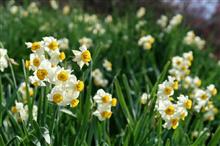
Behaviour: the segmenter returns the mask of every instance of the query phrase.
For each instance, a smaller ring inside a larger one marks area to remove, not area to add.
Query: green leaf
[[[217,146],[215,145],[220,144],[220,126],[219,126],[216,131],[214,135],[212,137],[208,145],[209,146]]]
[[[60,111],[68,115],[76,118],[76,115],[72,113],[73,112],[65,108],[61,108],[63,109],[60,109]]]
[[[204,131],[195,141],[191,146],[199,146],[205,142],[205,141],[208,137],[207,133],[208,135],[207,131]]]
[[[124,113],[130,128],[133,129],[133,120],[129,110],[128,109],[125,99],[122,92],[121,87],[118,81],[118,79],[115,79],[114,85],[115,84],[116,91],[120,105],[121,105],[121,108],[123,112]]]
[[[0,146],[5,146],[5,144],[3,139],[1,135],[0,136]]]

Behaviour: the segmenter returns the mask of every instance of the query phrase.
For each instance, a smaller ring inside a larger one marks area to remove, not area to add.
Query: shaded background
[[[137,9],[142,6],[148,9],[154,10],[155,14],[159,16],[164,13],[168,13],[172,12],[177,13],[182,13],[185,17],[185,23],[189,24],[192,29],[196,32],[196,34],[204,38],[212,44],[215,49],[215,55],[220,59],[220,0],[57,0],[61,9],[67,3],[71,4],[73,8],[76,7],[82,7],[84,10],[101,14],[106,14],[111,13],[116,11],[122,15],[127,13],[127,11]],[[49,7],[49,0],[15,0],[16,3],[22,5],[28,4],[33,1],[44,5]],[[1,4],[5,5],[8,0],[0,0]]]

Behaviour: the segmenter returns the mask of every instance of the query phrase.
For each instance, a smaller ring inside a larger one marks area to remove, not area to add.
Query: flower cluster
[[[152,35],[146,35],[148,36],[144,36],[139,39],[138,44],[140,46],[144,48],[142,49],[149,50],[152,48],[152,45],[155,41],[154,37],[150,36]]]
[[[102,121],[110,118],[112,114],[111,109],[112,105],[113,107],[117,105],[117,100],[116,98],[112,98],[112,95],[106,92],[102,89],[99,89],[96,94],[93,98],[94,102],[97,104],[97,108],[96,111],[93,112],[93,115],[98,117],[99,120]]]
[[[22,121],[26,122],[27,121],[29,117],[28,110],[28,106],[23,104],[24,103],[15,101],[15,105],[13,107],[12,105],[11,111],[15,117],[18,121]],[[36,105],[33,105],[32,114],[34,120],[36,121],[37,119],[37,113],[38,109]]]
[[[192,101],[187,97],[189,96],[179,95],[181,96],[177,97],[177,101],[172,97],[174,94],[174,90],[177,90],[178,88],[178,81],[175,80],[175,78],[169,76],[167,81],[166,79],[162,84],[159,84],[157,95],[156,108],[157,110],[160,114],[162,118],[165,122],[163,126],[168,129],[173,128],[173,129],[177,128],[178,125],[180,120],[184,120],[184,119],[188,114],[188,113],[187,109],[191,109],[192,105]]]
[[[88,14],[83,15],[85,16],[78,17],[79,19],[80,20],[86,23],[93,24],[98,22],[98,18],[97,15],[93,14],[92,15]]]
[[[93,46],[93,42],[92,39],[86,37],[82,37],[84,38],[79,39],[79,42],[81,46],[85,45],[88,49],[89,48]]]
[[[194,35],[196,34],[192,31],[188,31],[190,32],[187,32],[186,36],[184,38],[183,42],[188,45],[195,45],[197,48],[202,49],[204,48],[206,42],[204,42],[206,41],[200,38],[201,37]]]
[[[168,33],[172,31],[173,29],[174,28],[179,25],[182,21],[183,17],[181,14],[176,14],[178,15],[173,16],[169,22],[169,23],[168,25],[168,20],[167,16],[163,15],[157,20],[157,24],[162,28],[166,31],[164,32],[168,32]]]
[[[182,57],[178,56],[173,57],[172,60],[172,67],[169,71],[170,74],[177,80],[181,83],[180,85],[182,88],[187,90],[189,96],[193,101],[193,108],[196,112],[200,112],[202,109],[207,107],[210,100],[211,96],[215,96],[217,94],[217,90],[213,84],[210,85],[205,88],[207,89],[204,89],[200,87],[202,83],[202,82],[198,76],[193,77],[189,75],[190,72],[189,67],[191,66],[193,59],[192,51],[187,53],[183,53],[183,55]],[[214,114],[214,112],[208,112],[210,113],[208,114],[212,113],[213,116]]]
[[[179,81],[184,79],[190,72],[189,67],[191,66],[193,59],[193,54],[190,50],[190,52],[185,53],[184,52],[182,57],[178,56],[173,57],[172,60],[172,67],[169,71],[170,75],[174,77]]]
[[[205,113],[204,114],[204,119],[207,120],[211,121],[214,120],[215,116],[218,112],[218,109],[214,106],[213,102],[209,101],[206,107],[203,108],[205,109],[203,109]]]
[[[161,28],[165,28],[167,25],[168,21],[168,17],[165,15],[161,15],[159,19],[158,18],[157,23]]]
[[[200,112],[202,108],[205,108],[209,102],[211,97],[216,95],[217,94],[217,90],[213,84],[210,85],[205,88],[207,89],[198,88],[196,87],[192,88],[192,90],[193,88],[192,93],[190,97],[195,101],[194,104],[194,109],[196,112]]]
[[[7,50],[2,48],[0,48],[0,71],[3,72],[6,67],[7,69],[8,65],[7,52]]]
[[[63,38],[58,40],[60,50],[65,50],[69,48],[69,40],[67,38]]]
[[[72,107],[76,107],[79,102],[78,97],[80,92],[84,89],[84,85],[83,81],[78,80],[74,74],[72,74],[72,70],[68,69],[65,69],[58,64],[65,59],[65,52],[60,52],[59,45],[59,41],[52,37],[44,37],[42,41],[36,42],[31,43],[31,42],[26,43],[27,47],[31,49],[33,53],[30,56],[30,60],[25,63],[27,67],[34,72],[32,76],[29,77],[31,83],[37,86],[46,86],[48,83],[54,86],[53,87],[50,94],[47,95],[49,101],[51,101],[57,104],[62,106],[69,105]],[[86,60],[86,65],[91,59],[90,53],[84,46],[81,52],[75,50],[76,54],[75,59],[81,68]]]
[[[106,31],[103,26],[99,23],[95,23],[97,24],[93,24],[90,28],[89,26],[88,31],[93,33],[95,35],[103,35]]]
[[[40,13],[40,10],[37,3],[36,2],[32,2],[28,5],[27,9],[25,9],[22,7],[15,5],[15,2],[9,2],[9,10],[12,15],[16,15],[18,14],[22,17],[26,17],[31,14],[36,14]]]
[[[200,87],[202,82],[201,81],[199,77],[197,76],[195,77],[187,76],[183,79],[182,84],[185,89],[193,88],[191,89],[194,89]]]
[[[94,80],[94,84],[97,86],[104,87],[106,87],[108,83],[108,79],[107,81],[103,76],[103,73],[99,70],[101,69],[94,69],[96,70],[92,71],[92,76]]]

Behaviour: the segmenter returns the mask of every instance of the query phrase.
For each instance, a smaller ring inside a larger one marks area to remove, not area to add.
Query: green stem
[[[32,112],[32,107],[33,109],[32,104],[32,102],[31,104],[32,100],[29,93],[31,92],[29,92],[29,88],[28,84],[29,86],[28,78],[24,63],[24,60],[22,60],[23,71],[25,79],[25,83],[26,87],[25,86],[26,92],[26,96],[28,104],[28,115],[29,113],[28,121],[28,125],[31,120],[32,122],[33,117]]]
[[[57,127],[57,123],[59,120],[58,116],[59,118],[58,114],[59,110],[59,106],[58,105],[54,105],[55,107],[54,113],[52,119],[50,119],[55,121],[52,121],[52,125],[50,129],[51,129],[51,136],[53,136],[54,128],[55,130],[55,124]]]
[[[2,107],[3,109],[2,104],[3,96],[3,92],[2,79],[0,75],[0,109],[2,112]],[[0,127],[2,127],[2,113],[1,111],[0,114]]]
[[[17,89],[17,85],[15,76],[14,71],[14,70],[10,61],[8,60],[10,60],[8,56],[7,57],[9,64],[9,65],[11,72],[13,81],[15,89]]]

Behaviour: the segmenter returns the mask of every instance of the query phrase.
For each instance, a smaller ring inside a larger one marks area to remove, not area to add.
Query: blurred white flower
[[[165,28],[167,25],[168,21],[168,17],[165,15],[161,15],[161,17],[157,20],[157,24],[162,28]]]
[[[108,83],[108,80],[104,79],[103,74],[99,69],[96,69],[92,71],[92,76],[94,80],[94,84],[97,86],[104,87],[106,87]]]
[[[142,20],[138,21],[138,22],[135,26],[136,31],[137,30],[139,30],[145,25],[146,25],[147,22],[145,20]]]
[[[70,12],[70,6],[69,5],[65,5],[63,8],[63,13],[64,15],[68,15]]]
[[[150,97],[150,94],[144,93],[143,93],[141,97],[141,104],[146,104]]]
[[[0,71],[3,72],[6,67],[7,69],[8,65],[7,52],[7,50],[3,48],[0,48]]]
[[[103,66],[107,71],[112,71],[112,63],[106,59],[104,59]]]
[[[59,8],[58,2],[55,0],[50,0],[51,9],[52,7],[55,11],[56,10]]]
[[[169,33],[170,31],[171,33],[171,30],[180,24],[181,24],[183,17],[181,14],[176,14],[178,15],[173,16],[169,23],[170,24],[166,27],[165,31]]]
[[[103,35],[106,31],[103,26],[99,23],[97,23],[92,26],[88,28],[88,31],[92,32],[94,35]]]
[[[104,23],[112,23],[112,16],[111,15],[107,15],[104,21],[106,22]]]
[[[145,15],[146,11],[147,10],[143,7],[140,7],[137,12],[136,14],[137,18],[141,18]]]
[[[142,49],[149,50],[152,48],[152,45],[155,41],[154,37],[150,36],[152,35],[146,35],[148,36],[144,36],[139,39],[138,44],[140,46],[144,48]]]
[[[58,40],[59,47],[61,50],[65,50],[69,48],[69,40],[67,38],[63,38]]]
[[[81,37],[83,38],[79,39],[79,42],[81,46],[85,45],[88,49],[92,46],[93,46],[93,42],[92,39],[85,37]]]
[[[189,33],[188,31],[185,37],[184,36],[183,42],[188,45],[194,45],[200,49],[200,50],[204,48],[206,42],[204,41],[206,40],[201,39],[198,35],[197,37],[193,31],[189,31]]]
[[[14,5],[10,7],[10,13],[14,15],[18,13],[19,9],[19,7],[15,5]]]
[[[34,14],[39,13],[39,9],[36,2],[31,2],[28,7],[27,10],[29,12]]]

